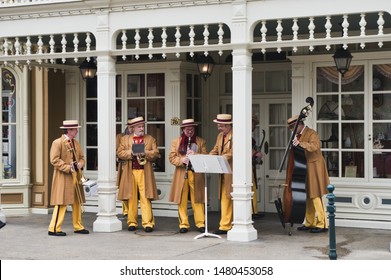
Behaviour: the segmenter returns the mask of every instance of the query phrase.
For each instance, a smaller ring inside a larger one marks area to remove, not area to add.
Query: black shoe
[[[147,233],[153,232],[154,229],[151,227],[146,227],[145,230],[145,232],[149,232]]]
[[[54,232],[48,231],[48,235],[51,236],[66,236],[66,233],[61,231],[59,232]]]
[[[80,230],[74,231],[74,233],[81,234],[89,234],[89,231],[85,229]]]
[[[187,233],[188,231],[188,229],[186,228],[180,228],[179,232],[182,233]]]
[[[4,227],[4,226],[7,224],[1,221],[0,222],[0,229]]]
[[[134,226],[129,226],[128,229],[128,231],[135,231],[136,229],[136,227]]]
[[[252,214],[252,219],[254,220],[261,219],[265,217],[265,214],[259,213],[255,213],[257,214]]]
[[[311,229],[311,228],[304,225],[299,227],[298,226],[297,230],[302,231],[312,230]]]
[[[215,231],[212,233],[217,234],[222,234],[220,235],[224,234],[227,234],[227,231],[223,230],[219,230],[221,229]]]
[[[202,227],[198,228],[198,231],[201,233],[205,233],[205,227]]]
[[[319,233],[326,232],[329,230],[326,228],[314,228],[309,231],[312,233]]]

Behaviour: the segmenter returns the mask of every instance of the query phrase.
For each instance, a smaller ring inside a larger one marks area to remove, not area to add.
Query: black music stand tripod
[[[193,239],[197,239],[203,237],[212,237],[221,238],[221,236],[214,234],[208,232],[207,206],[208,199],[207,198],[207,178],[206,173],[217,173],[221,174],[226,173],[232,173],[232,171],[227,160],[223,156],[213,155],[189,155],[189,158],[194,169],[195,173],[205,173],[205,203],[204,207],[205,217],[205,232],[197,236]]]

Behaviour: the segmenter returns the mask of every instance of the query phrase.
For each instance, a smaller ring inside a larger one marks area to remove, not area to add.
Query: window
[[[366,169],[364,157],[365,155],[364,135],[365,127],[364,103],[365,98],[364,75],[364,65],[359,65],[355,66],[351,66],[348,72],[342,78],[335,67],[317,67],[316,88],[317,130],[321,139],[322,149],[329,172],[329,176],[336,177],[347,177],[364,178]]]
[[[125,114],[128,120],[139,116],[143,116],[147,123],[146,126],[146,133],[154,137],[157,141],[158,148],[160,153],[160,158],[156,160],[153,164],[154,171],[159,172],[165,172],[165,75],[162,73],[152,73],[150,74],[128,74],[125,76],[126,92],[120,92],[117,86],[117,116]],[[122,99],[126,107],[125,106],[125,111],[121,113],[121,105]],[[120,80],[117,84],[121,84]]]
[[[373,118],[372,133],[373,137],[372,152],[372,162],[373,160],[372,175],[373,178],[391,178],[391,64],[376,64],[372,66],[372,104],[373,112],[372,116]]]
[[[2,138],[1,142],[2,148],[2,166],[3,178],[4,180],[16,178],[17,174],[17,164],[16,159],[17,147],[16,143],[17,139],[16,137],[17,123],[17,112],[16,85],[15,77],[10,71],[5,68],[2,68],[1,79],[0,83],[1,87],[2,105]]]
[[[87,161],[86,168],[88,170],[98,170],[98,131],[97,98],[97,76],[92,79],[87,79],[86,106],[86,163]]]
[[[193,118],[198,125],[196,128],[196,135],[201,136],[202,129],[201,125],[202,111],[201,88],[201,84],[200,75],[188,74],[186,76],[186,111],[187,113],[186,118]]]

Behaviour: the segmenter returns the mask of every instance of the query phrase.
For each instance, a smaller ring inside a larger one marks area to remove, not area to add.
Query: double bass
[[[299,116],[292,131],[291,136],[287,145],[285,151],[279,170],[280,174],[283,169],[287,156],[289,155],[287,164],[286,177],[283,198],[277,197],[274,202],[281,222],[284,229],[286,223],[290,224],[289,233],[287,234],[291,235],[291,230],[290,230],[294,223],[302,223],[305,217],[306,203],[306,186],[305,188],[307,173],[307,166],[305,153],[303,148],[292,145],[292,141],[297,133],[297,128],[300,122],[306,117],[307,117],[312,108],[314,101],[312,97],[307,97],[305,102],[310,103],[301,109]]]

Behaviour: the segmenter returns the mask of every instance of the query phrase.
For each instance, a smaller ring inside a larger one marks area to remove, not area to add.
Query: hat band
[[[71,127],[76,127],[80,125],[77,124],[67,124],[65,125],[62,126],[66,128]]]
[[[221,122],[227,122],[227,123],[232,121],[230,118],[229,120],[223,119],[216,119],[216,121]]]
[[[129,123],[127,124],[133,126],[140,123],[144,123],[146,121],[143,120],[138,121],[133,123]]]

